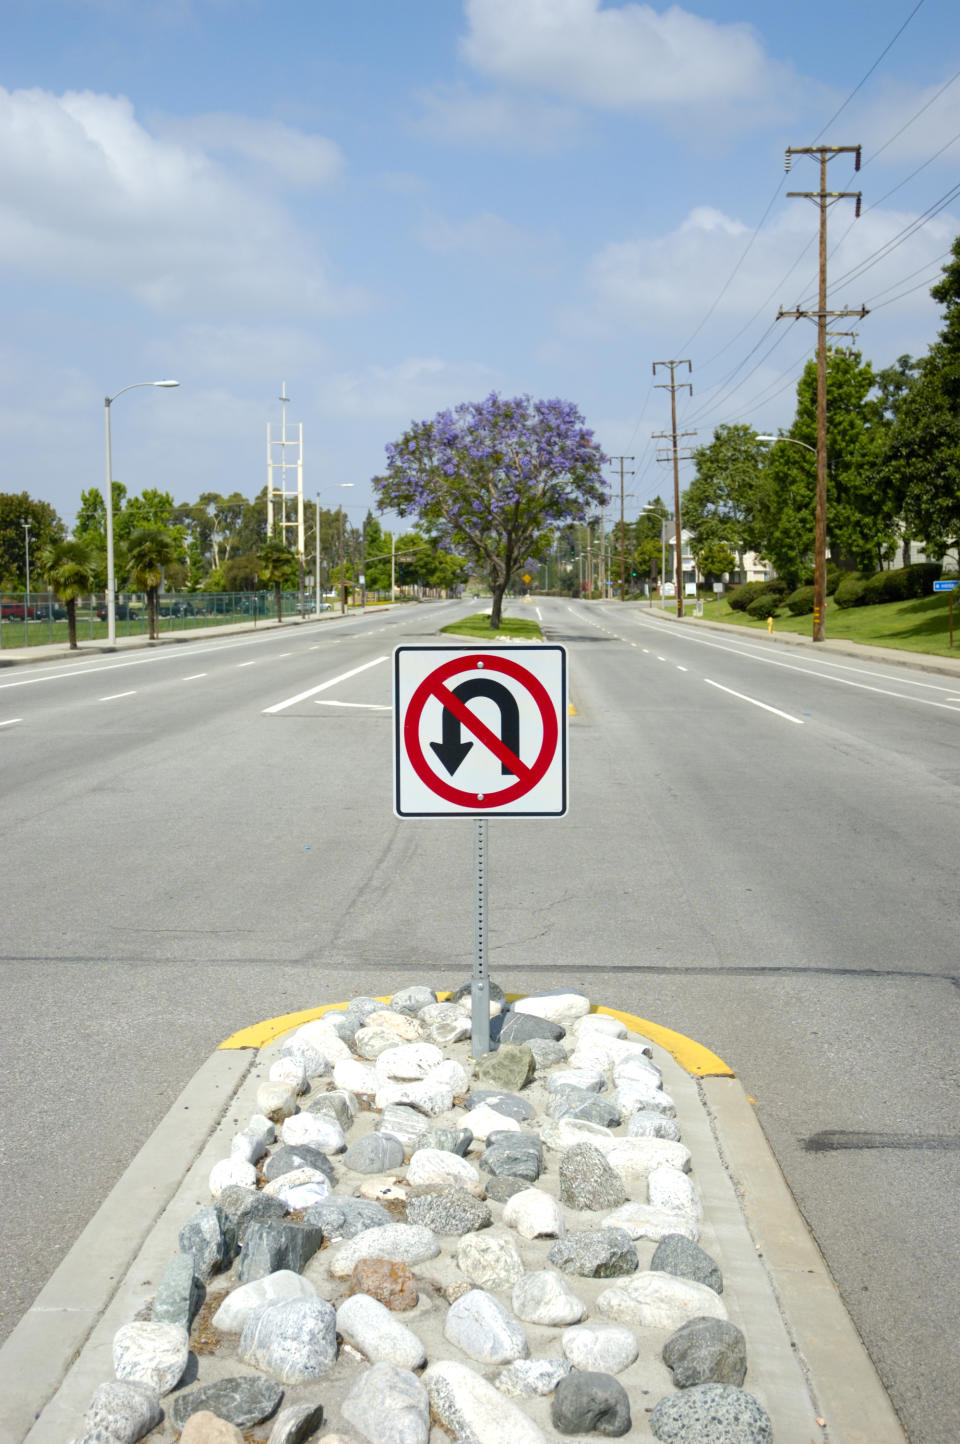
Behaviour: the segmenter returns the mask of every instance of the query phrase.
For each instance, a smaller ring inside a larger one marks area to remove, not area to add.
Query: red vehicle
[[[32,602],[28,607],[23,600],[2,600],[0,604],[0,617],[4,620],[13,620],[36,619],[36,606]]]

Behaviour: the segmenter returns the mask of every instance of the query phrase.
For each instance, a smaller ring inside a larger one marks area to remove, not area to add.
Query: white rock
[[[231,1143],[231,1157],[243,1159],[250,1163],[254,1164],[267,1153],[269,1146],[276,1140],[276,1131],[273,1123],[266,1117],[261,1114],[253,1114],[244,1130],[235,1135]]]
[[[468,1111],[463,1124],[473,1133],[475,1140],[485,1140],[490,1133],[498,1131],[522,1131],[524,1126],[516,1120],[497,1111],[484,1103]]]
[[[360,1185],[358,1191],[359,1197],[384,1204],[392,1202],[405,1202],[408,1196],[406,1187],[397,1181],[396,1177],[392,1175],[377,1175],[366,1178]]]
[[[268,1077],[270,1081],[285,1082],[291,1085],[298,1094],[305,1092],[307,1084],[305,1069],[301,1061],[293,1057],[282,1057],[272,1063],[269,1070]]]
[[[590,1011],[589,999],[580,994],[569,992],[556,992],[547,994],[533,995],[517,1000],[512,1004],[514,1011],[536,1016],[567,1028]]]
[[[661,1089],[655,1078],[651,1075],[649,1082],[636,1080],[622,1080],[613,1091],[612,1101],[625,1120],[638,1111],[655,1111],[666,1117],[674,1117],[676,1113],[675,1101]]]
[[[524,1238],[531,1239],[542,1237],[559,1237],[566,1231],[563,1214],[557,1199],[542,1189],[529,1188],[516,1193],[505,1202],[502,1216],[504,1224],[514,1229]]]
[[[461,1016],[468,1019],[472,1019],[472,999],[468,994],[458,1002],[454,1007]],[[495,1000],[491,999],[488,1005],[489,1018],[498,1017],[503,1010],[502,1004]]]
[[[600,1033],[610,1036],[621,1038],[627,1038],[627,1028],[620,1020],[607,1015],[589,1013],[580,1018],[574,1023],[572,1030],[577,1039],[581,1040],[591,1033]]]
[[[112,1348],[113,1365],[116,1378],[121,1381],[145,1384],[161,1396],[170,1392],[179,1382],[187,1365],[189,1353],[189,1336],[182,1326],[168,1323],[134,1322],[121,1327],[114,1336]]]
[[[426,1362],[426,1352],[421,1341],[412,1330],[399,1322],[387,1307],[378,1300],[361,1293],[346,1298],[336,1311],[337,1328],[343,1339],[361,1352],[373,1363],[381,1362],[412,1370],[417,1369]]]
[[[257,1090],[256,1103],[258,1111],[276,1123],[281,1122],[297,1110],[297,1091],[289,1082],[268,1081],[261,1084]]]
[[[522,1325],[489,1293],[481,1289],[473,1289],[450,1304],[444,1323],[444,1337],[474,1360],[486,1364],[506,1364],[528,1356],[528,1345]]]
[[[416,1016],[426,1024],[431,1024],[435,1022],[447,1022],[458,1020],[462,1017],[462,1012],[458,1005],[445,1001],[439,1001],[423,1007]]]
[[[209,1191],[216,1199],[225,1188],[234,1185],[250,1188],[257,1188],[257,1173],[253,1164],[238,1156],[218,1161],[211,1170],[208,1181]]]
[[[540,1121],[539,1128],[540,1135],[545,1147],[553,1151],[561,1152],[580,1143],[587,1142],[603,1153],[607,1153],[617,1140],[609,1129],[583,1120],[566,1118],[555,1120],[545,1118]]]
[[[524,1273],[523,1264],[513,1239],[485,1232],[465,1234],[457,1246],[456,1260],[459,1270],[468,1280],[482,1289],[500,1291],[513,1286]]]
[[[336,1086],[353,1092],[361,1097],[373,1097],[381,1082],[374,1067],[351,1057],[336,1061],[333,1068],[333,1079]]]
[[[402,1043],[381,1053],[375,1061],[375,1072],[381,1081],[390,1079],[410,1081],[423,1079],[443,1062],[443,1052],[434,1045],[424,1042]]]
[[[339,1407],[342,1415],[368,1444],[427,1444],[430,1433],[430,1410],[428,1394],[418,1377],[411,1371],[385,1363],[378,1363],[365,1370],[355,1382]],[[354,1434],[325,1434],[318,1444],[356,1444]]]
[[[660,1240],[671,1233],[678,1233],[696,1243],[699,1237],[699,1228],[696,1220],[689,1215],[665,1210],[636,1202],[628,1202],[602,1219],[602,1226],[622,1228],[634,1239]]]
[[[364,1026],[386,1031],[395,1034],[399,1042],[408,1043],[423,1038],[424,1026],[417,1018],[388,1009],[368,1015],[364,1022]]]
[[[330,1069],[338,1061],[352,1056],[349,1046],[334,1029],[330,1023],[321,1018],[302,1025],[293,1035],[293,1039],[306,1041],[320,1052],[325,1058]]]
[[[441,1081],[434,1082],[432,1078],[425,1078],[417,1081],[388,1081],[381,1084],[375,1096],[375,1106],[380,1110],[391,1104],[405,1104],[430,1117],[435,1117],[450,1110],[453,1105],[453,1092],[449,1085]]]
[[[555,1271],[547,1269],[524,1274],[513,1286],[512,1297],[512,1308],[517,1317],[527,1322],[556,1327],[577,1323],[586,1314],[586,1304],[574,1293],[566,1279]]]
[[[427,1077],[429,1081],[443,1082],[450,1087],[455,1098],[460,1097],[469,1091],[470,1081],[468,1074],[461,1064],[453,1059],[448,1059],[431,1069]]]
[[[341,1152],[346,1148],[344,1133],[339,1123],[333,1115],[326,1113],[300,1113],[286,1119],[282,1125],[281,1136],[283,1143],[293,1146],[304,1145],[314,1147],[327,1154]]]
[[[291,1171],[266,1184],[263,1190],[264,1194],[279,1198],[286,1206],[288,1210],[306,1208],[328,1197],[331,1191],[330,1181],[326,1174],[316,1169],[306,1167]]]
[[[566,1087],[573,1086],[596,1092],[602,1091],[607,1084],[606,1073],[598,1069],[578,1068],[556,1069],[548,1075],[546,1081],[546,1088],[549,1093],[561,1091]]]
[[[299,1297],[316,1297],[316,1287],[302,1275],[290,1270],[279,1270],[266,1276],[235,1288],[228,1293],[212,1319],[213,1326],[222,1332],[240,1332],[249,1314],[262,1303],[275,1299]]]
[[[572,1366],[567,1359],[520,1359],[507,1366],[495,1379],[495,1387],[509,1397],[530,1398],[552,1394],[562,1379],[571,1372]]]
[[[635,1053],[630,1056],[615,1062],[613,1066],[614,1079],[617,1084],[628,1081],[637,1081],[641,1082],[649,1079],[651,1075],[656,1079],[658,1084],[662,1084],[662,1073],[659,1067],[643,1053]]]
[[[439,1149],[421,1148],[412,1155],[406,1171],[406,1183],[412,1186],[461,1187],[478,1198],[483,1192],[483,1186],[478,1169],[466,1159],[456,1154]]]
[[[639,1352],[639,1344],[636,1336],[630,1329],[616,1325],[581,1325],[566,1329],[561,1337],[561,1347],[564,1355],[576,1369],[585,1372],[592,1371],[617,1375],[637,1359]]]
[[[687,1172],[691,1165],[690,1151],[681,1143],[655,1138],[627,1138],[617,1137],[613,1146],[606,1154],[607,1161],[620,1175],[628,1185],[644,1182],[655,1167],[667,1166]]]
[[[282,1046],[281,1058],[292,1058],[302,1064],[307,1077],[317,1077],[327,1075],[330,1070],[330,1064],[325,1054],[306,1038],[301,1038],[294,1035],[285,1040]]]
[[[664,1164],[651,1170],[647,1182],[649,1204],[654,1207],[685,1214],[700,1220],[703,1215],[701,1203],[693,1182],[681,1169]]]
[[[358,1260],[366,1258],[379,1258],[414,1264],[436,1257],[441,1252],[439,1240],[433,1230],[421,1225],[389,1224],[363,1231],[328,1253],[330,1274],[336,1278],[348,1278]]]
[[[602,1291],[596,1299],[596,1308],[606,1317],[630,1325],[675,1330],[693,1317],[704,1316],[725,1320],[729,1316],[721,1298],[707,1286],[663,1272],[650,1271],[635,1274],[622,1283]]]
[[[429,1395],[432,1412],[448,1432],[455,1437],[477,1444],[547,1444],[545,1435],[523,1409],[513,1403],[471,1368],[449,1360],[443,1360],[430,1366],[420,1378]]]

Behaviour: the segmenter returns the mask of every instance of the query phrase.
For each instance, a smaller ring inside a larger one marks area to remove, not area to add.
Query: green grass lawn
[[[922,598],[879,605],[845,608],[838,607],[828,597],[825,627],[827,637],[864,644],[960,658],[960,606],[955,602],[955,648],[949,648],[949,595],[944,593]],[[744,612],[732,610],[726,598],[704,599],[703,618],[767,631],[767,621],[750,618]],[[796,617],[783,609],[774,619],[774,631],[810,636],[812,632],[812,614]]]
[[[526,618],[501,617],[501,628],[496,631],[491,631],[489,614],[475,614],[440,629],[442,633],[479,638],[487,641],[506,640],[543,640],[541,628],[536,621]]]

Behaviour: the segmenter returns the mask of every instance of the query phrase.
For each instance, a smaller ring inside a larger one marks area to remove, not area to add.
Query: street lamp
[[[825,526],[821,527],[819,520],[821,513],[819,471],[818,467],[818,522],[815,533],[814,562],[814,598],[812,640],[816,642],[824,640],[824,622],[826,606],[826,565]],[[816,447],[792,437],[766,434],[758,434],[756,440],[769,443],[786,442],[806,450],[818,458],[819,454]],[[825,497],[824,497],[823,513],[825,517]]]
[[[25,536],[25,561],[26,583],[26,592],[24,616],[25,626],[29,616],[30,598],[30,561],[29,540],[30,530],[33,524],[31,520],[22,520]]]
[[[108,643],[113,646],[116,640],[116,608],[114,558],[112,480],[111,431],[110,410],[112,402],[127,391],[139,387],[152,387],[171,388],[180,386],[178,380],[168,379],[150,382],[135,383],[123,388],[112,396],[105,397],[106,486],[105,491],[106,531],[107,592],[106,605],[107,609]]]

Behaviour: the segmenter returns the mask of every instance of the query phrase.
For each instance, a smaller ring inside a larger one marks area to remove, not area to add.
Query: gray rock
[[[616,1208],[627,1201],[628,1196],[622,1180],[599,1150],[589,1143],[580,1143],[566,1150],[561,1156],[559,1168],[561,1202],[574,1209],[596,1211]]]
[[[148,1386],[133,1382],[110,1381],[102,1384],[95,1390],[88,1408],[83,1417],[83,1434],[100,1431],[120,1444],[133,1444],[161,1422],[163,1415],[156,1392]]]
[[[514,1285],[512,1293],[512,1304],[515,1314],[524,1321],[554,1327],[559,1327],[573,1324],[581,1320],[586,1312],[586,1304],[573,1293],[563,1276],[551,1270],[537,1270],[523,1275]]]
[[[527,1133],[501,1134],[497,1132],[488,1138],[486,1147],[478,1162],[479,1169],[496,1177],[505,1176],[519,1178],[531,1183],[538,1179],[542,1170],[543,1158],[543,1147],[540,1139],[535,1135]]]
[[[402,1324],[382,1302],[363,1293],[356,1293],[343,1300],[336,1312],[337,1329],[343,1340],[364,1355],[372,1363],[386,1363],[402,1369],[417,1369],[426,1363],[426,1354],[423,1343],[413,1330]]]
[[[718,1294],[723,1293],[723,1280],[721,1270],[712,1258],[696,1243],[677,1232],[664,1237],[657,1246],[649,1266],[651,1270],[665,1272],[703,1284],[712,1289]]]
[[[558,1042],[565,1037],[565,1028],[546,1019],[511,1011],[503,1016],[503,1021],[497,1033],[491,1027],[491,1031],[501,1044],[526,1044],[535,1039]]]
[[[304,1222],[321,1228],[324,1236],[333,1239],[349,1239],[366,1230],[390,1224],[395,1221],[382,1206],[373,1201],[343,1197],[330,1197],[311,1206],[304,1215]]]
[[[412,1153],[422,1148],[431,1148],[465,1157],[473,1140],[473,1135],[469,1128],[458,1129],[429,1127],[415,1140]]]
[[[356,1095],[346,1089],[341,1088],[321,1092],[306,1105],[306,1111],[317,1113],[326,1113],[335,1117],[344,1131],[349,1128],[358,1110]]]
[[[525,1333],[521,1324],[489,1293],[480,1289],[474,1289],[463,1295],[450,1305],[444,1324],[444,1337],[472,1359],[485,1364],[505,1364],[528,1355],[528,1347]]]
[[[320,1077],[329,1071],[329,1063],[324,1053],[307,1038],[294,1036],[288,1039],[281,1048],[280,1057],[294,1059],[301,1063],[308,1078]]]
[[[546,1107],[547,1116],[554,1119],[567,1118],[581,1119],[606,1128],[615,1128],[622,1122],[620,1111],[609,1098],[599,1097],[594,1091],[568,1085],[551,1094]]]
[[[322,1229],[314,1225],[270,1221],[251,1225],[246,1234],[239,1261],[238,1274],[240,1282],[245,1283],[285,1268],[300,1273],[321,1244],[323,1237]]]
[[[296,1171],[303,1168],[312,1168],[324,1173],[332,1183],[336,1182],[335,1170],[328,1156],[320,1150],[309,1145],[283,1145],[269,1157],[263,1165],[262,1171],[266,1181],[271,1182],[287,1173]]]
[[[544,1072],[550,1068],[566,1061],[567,1054],[561,1044],[545,1038],[534,1038],[529,1040],[527,1044],[534,1058],[537,1074]]]
[[[733,1386],[713,1383],[695,1386],[661,1400],[652,1411],[649,1423],[654,1436],[664,1444],[697,1444],[709,1438],[711,1444],[773,1444],[773,1430],[769,1416],[753,1396]]]
[[[442,1049],[471,1037],[471,1018],[459,1015],[454,1016],[438,1018],[430,1022],[427,1026],[426,1039]],[[446,1006],[439,1004],[435,1006]]]
[[[706,1383],[717,1383],[741,1386],[745,1376],[747,1363],[745,1338],[741,1330],[728,1321],[697,1316],[684,1324],[667,1340],[662,1353],[663,1362],[673,1371],[676,1387],[687,1388]]]
[[[207,1411],[242,1430],[249,1429],[270,1417],[278,1407],[285,1392],[280,1384],[265,1378],[245,1376],[216,1380],[188,1392],[179,1393],[170,1403],[169,1418],[177,1432],[181,1432],[186,1421],[196,1412]]]
[[[520,1122],[533,1118],[536,1111],[532,1104],[517,1094],[499,1089],[485,1088],[472,1088],[464,1101],[464,1108],[469,1111],[484,1104],[503,1114]]]
[[[369,1061],[374,1061],[384,1052],[398,1046],[399,1039],[397,1034],[385,1028],[372,1026],[361,1028],[358,1032],[353,1044],[359,1057]]]
[[[302,1298],[269,1302],[256,1309],[244,1323],[237,1354],[243,1362],[288,1384],[298,1384],[325,1376],[334,1366],[337,1356],[336,1312],[331,1304],[319,1298]]]
[[[502,1006],[506,1005],[506,996],[501,987],[491,980],[488,980],[487,987],[488,998],[492,1002],[498,1003]],[[472,997],[472,982],[467,982],[453,992],[449,1001],[453,1004],[459,1003],[462,999]]]
[[[492,1176],[488,1181],[485,1188],[486,1197],[492,1201],[505,1202],[517,1193],[526,1190],[532,1181],[519,1176],[504,1174]]]
[[[268,1440],[268,1444],[304,1444],[319,1428],[323,1424],[324,1412],[322,1404],[298,1404],[287,1407],[279,1413],[273,1425]]]
[[[628,1433],[631,1427],[631,1418],[629,1401],[626,1391],[616,1378],[604,1373],[574,1371],[560,1381],[552,1400],[551,1417],[554,1427],[563,1434],[595,1433],[609,1437],[619,1437]]]
[[[228,1292],[213,1317],[212,1324],[215,1329],[226,1333],[241,1332],[250,1314],[266,1302],[293,1298],[316,1297],[317,1293],[315,1286],[300,1274],[287,1270],[283,1270],[246,1284],[242,1284]]]
[[[217,1205],[233,1222],[236,1228],[238,1243],[242,1246],[248,1230],[253,1224],[282,1219],[287,1211],[283,1202],[255,1189],[231,1185],[218,1196]]]
[[[482,1289],[499,1291],[512,1287],[524,1274],[523,1263],[512,1239],[481,1232],[465,1235],[457,1247],[456,1260],[460,1272],[472,1283]]]
[[[437,1001],[437,995],[433,990],[421,985],[415,985],[401,990],[394,994],[391,1000],[391,1007],[399,1012],[410,1015],[418,1013],[420,1009]]]
[[[145,1384],[162,1396],[174,1389],[183,1375],[189,1357],[189,1339],[186,1329],[176,1324],[138,1321],[121,1326],[113,1336],[112,1357],[117,1380]]]
[[[420,1136],[430,1127],[428,1118],[416,1109],[404,1104],[392,1103],[383,1108],[377,1130],[382,1133],[392,1135],[402,1143],[406,1152],[411,1152]]]
[[[601,1228],[570,1233],[558,1240],[549,1250],[548,1260],[563,1272],[586,1277],[609,1278],[637,1272],[639,1264],[637,1251],[631,1238],[624,1230],[616,1228]]]
[[[629,1137],[650,1137],[680,1142],[681,1132],[676,1120],[652,1109],[640,1109],[629,1117],[625,1134]]]
[[[428,1227],[390,1221],[389,1225],[365,1230],[327,1254],[328,1265],[331,1275],[336,1278],[348,1278],[359,1259],[378,1258],[412,1265],[438,1256],[441,1251],[437,1235]]]
[[[151,1317],[154,1322],[176,1324],[189,1331],[193,1321],[203,1304],[206,1296],[206,1290],[201,1280],[196,1277],[193,1254],[179,1253],[168,1264],[157,1287],[153,1303]]]
[[[390,1134],[373,1132],[367,1134],[351,1143],[342,1157],[344,1166],[356,1172],[367,1174],[376,1174],[385,1173],[401,1167],[404,1161],[404,1145],[399,1139]]]
[[[215,1273],[229,1267],[237,1248],[237,1230],[231,1218],[215,1204],[198,1209],[192,1214],[180,1229],[178,1237],[180,1251],[193,1257],[195,1275],[205,1282]]]
[[[323,1015],[323,1022],[332,1029],[341,1040],[350,1043],[361,1025],[355,1018],[348,1017],[345,1010],[330,1010]]]
[[[441,1236],[460,1236],[489,1226],[492,1222],[492,1215],[488,1205],[460,1188],[448,1188],[437,1191],[424,1193],[408,1199],[406,1213],[408,1223],[425,1225]]]
[[[371,1444],[427,1444],[430,1431],[430,1403],[426,1388],[411,1371],[385,1363],[376,1363],[359,1377],[341,1404],[342,1415]]]
[[[496,1088],[515,1092],[525,1086],[533,1077],[535,1066],[532,1053],[525,1044],[502,1044],[495,1052],[487,1053],[477,1060],[475,1067],[475,1075],[481,1083]]]
[[[507,1366],[495,1379],[495,1386],[508,1397],[530,1398],[548,1395],[554,1391],[559,1383],[573,1368],[567,1359],[520,1359]]]
[[[377,999],[366,995],[361,995],[349,1002],[345,1011],[347,1020],[356,1030],[363,1026],[370,1015],[387,1009],[388,1005]]]
[[[422,1377],[430,1398],[431,1410],[437,1421],[461,1444],[503,1444],[506,1439],[512,1444],[545,1444],[544,1433],[522,1408],[507,1398],[470,1366],[449,1360],[441,1360],[428,1368]]]

